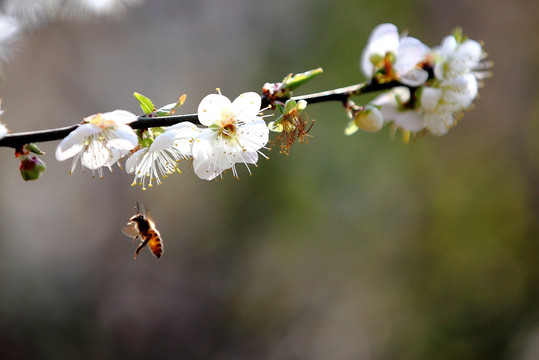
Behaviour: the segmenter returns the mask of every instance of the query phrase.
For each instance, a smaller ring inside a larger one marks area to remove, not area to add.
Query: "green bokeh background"
[[[387,129],[377,134],[342,135],[347,116],[337,102],[308,107],[309,118],[316,120],[308,144],[294,146],[289,157],[273,152],[255,168],[240,171],[240,180],[201,181],[188,169],[145,192],[129,186],[133,179],[118,169],[101,181],[79,171],[69,177],[70,164],[54,161],[55,143],[43,144],[48,171],[37,183],[23,183],[10,149],[1,149],[0,207],[0,355],[3,359],[120,358],[247,359],[509,359],[530,360],[539,358],[539,265],[539,93],[537,83],[538,3],[533,1],[304,1],[150,1],[115,21],[63,22],[35,30],[21,43],[0,87],[6,122],[13,132],[70,125],[93,113],[119,108],[139,112],[132,92],[137,91],[164,105],[187,92],[186,113],[194,112],[201,98],[219,87],[230,99],[245,91],[259,91],[263,83],[281,80],[285,74],[323,66],[324,74],[301,89],[302,94],[349,85],[363,80],[357,62],[372,27],[390,21],[432,47],[459,25],[473,39],[483,40],[495,69],[472,109],[446,137],[427,136],[407,145],[391,138]],[[143,201],[153,212],[165,242],[165,255],[158,261],[146,252],[133,262],[134,245],[119,231],[133,211],[134,202]]]

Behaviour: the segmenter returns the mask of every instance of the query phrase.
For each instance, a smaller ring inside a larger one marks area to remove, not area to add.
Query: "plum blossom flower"
[[[429,48],[416,38],[406,36],[400,38],[397,27],[393,24],[386,23],[377,26],[370,35],[367,45],[362,54],[360,62],[360,66],[363,73],[368,79],[375,77],[380,70],[380,80],[385,81],[398,80],[407,85],[412,86],[418,86],[424,83],[428,78],[428,73],[417,65],[424,61],[429,52]]]
[[[183,122],[167,128],[164,132],[156,136],[150,146],[146,146],[132,154],[126,161],[126,169],[127,173],[135,173],[135,178],[131,186],[138,184],[142,186],[142,190],[146,190],[145,184],[147,177],[149,180],[148,187],[152,187],[152,180],[161,185],[161,177],[165,178],[175,171],[179,171],[176,164],[183,159],[188,159],[191,155],[191,146],[195,137],[200,133],[200,129],[192,123],[187,122]]]
[[[406,136],[426,129],[433,134],[440,136],[445,134],[456,124],[478,95],[478,89],[482,80],[490,76],[490,72],[484,70],[493,65],[489,62],[481,62],[486,57],[479,42],[469,39],[462,41],[462,35],[456,31],[454,35],[446,37],[440,46],[433,49],[428,57],[430,66],[432,66],[434,76],[425,83],[416,88],[412,87],[396,87],[374,99],[370,104],[379,106],[385,122],[392,122],[394,127],[403,131]]]
[[[192,146],[193,166],[195,173],[202,179],[210,180],[220,175],[227,169],[232,169],[233,176],[238,178],[235,163],[244,163],[249,170],[248,164],[256,164],[258,160],[258,154],[263,154],[259,151],[267,144],[269,136],[269,130],[264,120],[259,117],[261,102],[261,96],[253,92],[248,92],[240,95],[232,102],[226,97],[220,94],[212,94],[205,97],[198,106],[198,117],[201,124],[208,126],[194,141]]]
[[[433,49],[435,60],[434,73],[435,79],[432,83],[432,86],[424,89],[421,95],[421,104],[424,110],[427,128],[435,135],[444,135],[457,123],[464,111],[468,109],[478,94],[478,90],[481,80],[490,76],[489,72],[483,70],[491,66],[490,62],[480,62],[486,57],[478,41],[467,39],[462,42],[462,36],[457,31],[456,34],[446,37],[440,47]]]
[[[56,150],[56,160],[63,161],[74,156],[70,173],[74,171],[77,163],[80,159],[82,166],[92,170],[93,174],[96,170],[102,179],[102,167],[107,167],[112,171],[111,166],[130,151],[136,147],[138,143],[138,138],[133,130],[128,124],[137,119],[137,116],[129,112],[122,110],[116,110],[111,112],[95,114],[84,119],[84,123],[78,127],[65,138],[61,141]]]

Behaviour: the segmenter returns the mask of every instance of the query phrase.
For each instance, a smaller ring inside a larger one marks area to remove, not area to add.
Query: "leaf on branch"
[[[141,108],[145,115],[148,115],[152,113],[155,109],[153,102],[148,98],[141,94],[136,92],[133,94],[138,101],[139,101]]]
[[[323,72],[323,68],[319,68],[300,73],[293,76],[289,75],[283,79],[283,84],[288,90],[292,91]]]

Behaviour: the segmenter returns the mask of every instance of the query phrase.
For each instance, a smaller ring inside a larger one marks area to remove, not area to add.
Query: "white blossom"
[[[234,164],[238,163],[251,164],[256,164],[258,160],[258,154],[263,154],[259,151],[268,143],[269,130],[264,120],[259,117],[261,102],[261,96],[253,92],[247,92],[239,96],[232,102],[226,97],[219,94],[212,94],[205,97],[198,106],[198,117],[201,124],[208,126],[195,140],[192,147],[193,165],[195,173],[202,179],[210,180],[220,175],[227,169],[232,169],[233,175],[239,177]]]
[[[74,157],[72,164],[71,173],[73,172],[79,159],[83,167],[96,171],[102,178],[102,167],[108,167],[111,171],[111,166],[139,144],[137,136],[133,130],[128,124],[137,119],[137,116],[129,112],[122,110],[114,110],[116,111],[96,114],[85,118],[85,123],[79,126],[60,142],[56,150],[56,160],[63,161],[69,158]]]
[[[392,122],[398,128],[406,132],[415,133],[425,129],[435,135],[441,136],[447,133],[456,123],[477,97],[479,85],[481,80],[488,77],[489,73],[484,71],[490,64],[481,62],[485,56],[480,44],[473,40],[458,41],[456,36],[449,36],[444,39],[440,47],[434,48],[428,58],[433,68],[434,77],[416,89],[405,87],[398,87],[390,90],[374,99],[370,104],[379,106],[385,122]],[[380,40],[390,36],[380,36]],[[388,26],[385,31],[392,30]],[[410,91],[415,91],[412,97]]]
[[[429,131],[436,135],[444,135],[453,127],[463,114],[471,105],[478,93],[479,81],[488,76],[487,72],[479,71],[486,67],[489,63],[480,63],[484,56],[480,43],[469,39],[459,42],[455,36],[448,36],[442,42],[441,46],[433,50],[435,60],[434,73],[436,81],[432,81],[432,87],[423,89],[421,96],[421,105],[423,109],[427,127]]]
[[[166,129],[166,131],[156,136],[150,146],[142,148],[131,155],[126,162],[126,169],[127,173],[135,173],[135,178],[132,185],[140,184],[145,191],[146,179],[149,179],[148,187],[152,187],[153,180],[159,185],[161,182],[161,177],[165,178],[177,170],[177,163],[183,159],[188,159],[191,155],[191,146],[195,137],[200,133],[200,129],[193,124],[188,122],[182,122]]]
[[[424,83],[428,77],[428,73],[417,66],[424,60],[429,52],[429,48],[416,38],[406,36],[400,39],[397,27],[395,25],[386,23],[377,26],[370,35],[367,45],[362,54],[360,62],[360,66],[363,73],[368,79],[372,78],[380,67],[373,64],[373,59],[377,58],[382,59],[389,53],[394,55],[396,59],[392,65],[397,74],[398,79],[404,84],[411,86],[418,86]]]
[[[425,119],[423,118],[421,109],[408,108],[404,106],[410,99],[410,90],[406,87],[396,87],[374,99],[371,103],[380,107],[380,110],[384,118],[384,123],[392,122],[399,128],[404,131],[417,132],[425,128],[426,124]]]

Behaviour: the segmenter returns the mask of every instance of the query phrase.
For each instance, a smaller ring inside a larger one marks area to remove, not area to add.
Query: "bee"
[[[142,249],[147,245],[153,254],[159,259],[163,253],[163,242],[159,231],[156,229],[155,224],[147,210],[141,213],[139,206],[138,201],[136,204],[137,213],[129,219],[129,221],[126,226],[122,229],[123,233],[128,236],[133,238],[133,243],[137,238],[141,242],[136,249],[134,255],[134,260]]]

